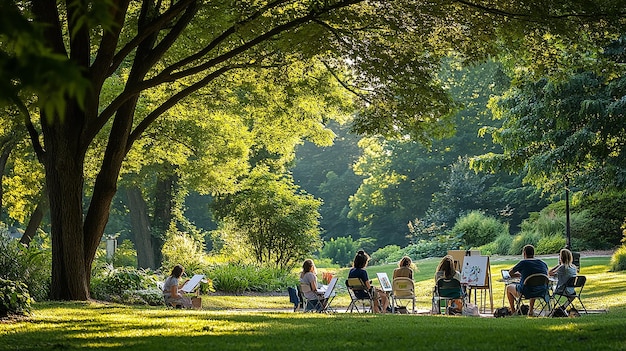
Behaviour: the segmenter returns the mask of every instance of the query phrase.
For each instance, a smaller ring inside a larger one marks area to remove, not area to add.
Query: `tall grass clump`
[[[613,254],[611,258],[610,264],[610,268],[612,272],[622,271],[626,270],[626,246],[623,245],[617,249]]]
[[[522,232],[515,236],[512,241],[509,250],[508,254],[513,255],[521,255],[523,247],[528,244],[532,245],[536,247],[538,243],[542,236],[535,232]]]
[[[235,264],[230,264],[212,267],[207,274],[212,279],[214,288],[219,291],[233,293],[256,292],[268,292],[283,291],[289,286],[296,285],[298,281],[296,276],[291,271],[268,267],[261,267],[253,265]]]

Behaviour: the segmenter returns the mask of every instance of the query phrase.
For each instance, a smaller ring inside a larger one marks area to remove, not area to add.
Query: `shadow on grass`
[[[75,303],[43,304],[37,307],[33,321],[0,325],[0,350],[70,350],[74,349],[111,350],[346,350],[354,349],[439,350],[466,350],[470,349],[493,350],[509,348],[514,344],[516,349],[529,350],[586,350],[590,349],[617,350],[626,348],[622,335],[626,322],[626,310],[621,308],[609,314],[591,315],[573,319],[510,317],[505,319],[435,316],[337,314],[329,315],[294,313],[242,313],[203,311],[188,311]]]

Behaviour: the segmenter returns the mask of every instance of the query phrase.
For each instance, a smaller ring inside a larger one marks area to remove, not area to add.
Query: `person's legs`
[[[535,298],[530,298],[529,301],[529,307],[528,316],[533,316],[534,310],[534,306]]]
[[[506,289],[506,292],[510,307],[511,313],[515,313],[515,302],[516,298],[520,295],[517,289],[517,284],[509,284]]]

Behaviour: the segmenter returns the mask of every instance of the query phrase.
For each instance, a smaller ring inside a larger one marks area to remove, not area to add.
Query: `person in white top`
[[[178,308],[184,307],[185,308],[192,308],[192,303],[190,298],[183,295],[180,289],[184,284],[184,282],[180,283],[180,278],[184,272],[184,268],[180,265],[176,265],[172,270],[171,274],[165,281],[163,287],[163,296],[166,304],[171,305]]]
[[[567,296],[575,295],[574,287],[566,287],[566,283],[571,277],[575,277],[577,274],[577,267],[573,263],[573,256],[570,250],[566,249],[561,249],[559,255],[559,264],[548,271],[549,276],[556,276],[558,280],[556,286],[555,293],[560,294]]]

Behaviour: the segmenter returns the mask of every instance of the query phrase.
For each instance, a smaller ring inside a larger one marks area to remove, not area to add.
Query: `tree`
[[[243,182],[241,191],[229,196],[224,196],[213,204],[215,212],[218,218],[235,224],[235,230],[245,236],[253,254],[259,264],[270,264],[283,269],[290,268],[307,255],[321,247],[321,242],[319,236],[319,214],[318,210],[321,202],[306,194],[298,192],[298,188],[293,184],[291,179],[273,174],[263,167],[253,170],[250,176]]]
[[[624,101],[626,94],[626,78],[605,79],[590,72],[576,74],[565,82],[552,82],[547,79],[525,84],[494,100],[491,105],[496,117],[502,119],[502,126],[484,128],[483,133],[492,134],[494,141],[503,146],[503,152],[486,154],[472,160],[476,169],[524,171],[526,181],[550,189],[556,189],[570,182],[579,188],[591,191],[597,191],[609,188],[622,189],[626,186],[626,177],[623,171],[626,167],[626,152],[624,148],[626,132],[626,105]]]
[[[125,157],[154,121],[179,102],[211,85],[219,101],[219,89],[238,85],[232,74],[239,71],[280,68],[295,62],[319,60],[359,98],[362,109],[356,121],[356,130],[394,136],[409,134],[423,140],[450,126],[444,115],[449,111],[447,95],[434,77],[440,55],[453,48],[466,53],[474,60],[496,51],[496,33],[514,32],[519,37],[543,38],[547,32],[580,38],[579,30],[594,30],[601,25],[601,33],[621,32],[623,8],[610,1],[583,2],[555,1],[544,7],[533,6],[533,1],[496,3],[490,8],[466,2],[436,2],[343,0],[319,1],[212,1],[182,0],[177,2],[112,0],[105,1],[69,0],[62,2],[43,0],[10,3],[21,14],[20,19],[32,15],[21,25],[41,28],[43,40],[35,39],[32,46],[42,45],[55,57],[62,57],[62,69],[68,60],[81,79],[64,79],[63,89],[54,90],[35,121],[29,117],[25,119],[37,157],[44,163],[50,208],[53,249],[52,298],[78,300],[89,299],[90,268],[107,221],[119,174]],[[98,134],[106,132],[106,146],[87,205],[83,206],[85,156]],[[118,95],[109,103],[100,100],[103,83],[115,74],[123,75],[124,83]],[[163,102],[142,113],[135,113],[141,96],[165,86]],[[51,69],[46,68],[32,86],[45,86]],[[86,81],[89,89],[79,89],[78,81]],[[13,93],[14,103],[24,105]],[[20,75],[28,76],[29,70],[21,70]]]

